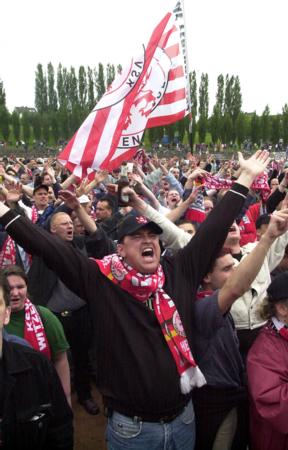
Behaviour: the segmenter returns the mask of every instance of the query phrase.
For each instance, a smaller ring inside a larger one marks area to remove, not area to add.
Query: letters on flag
[[[140,144],[145,128],[168,124],[181,119],[189,112],[189,97],[183,49],[180,35],[183,31],[183,16],[180,2],[178,2],[174,11],[166,15],[154,30],[146,49],[143,47],[125,70],[114,81],[58,157],[60,162],[80,177],[86,176],[89,171],[100,169],[112,170],[120,165],[122,161],[131,159]]]

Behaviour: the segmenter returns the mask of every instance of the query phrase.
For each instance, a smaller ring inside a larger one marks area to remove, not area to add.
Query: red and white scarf
[[[34,225],[38,220],[39,216],[38,211],[35,205],[32,205],[31,212],[31,220]]]
[[[287,325],[280,321],[279,321],[275,316],[271,318],[271,322],[272,326],[277,332],[280,335],[286,340],[288,341],[288,330]]]
[[[44,354],[51,360],[51,353],[45,330],[40,315],[35,307],[27,297],[24,304],[25,314],[24,335],[24,339],[28,341],[35,350],[39,351]]]
[[[114,254],[105,257],[101,260],[94,260],[97,264],[102,274],[109,278],[113,283],[117,284],[136,299],[141,302],[146,302],[152,296],[152,301],[155,313],[165,339],[176,364],[180,379],[181,392],[186,395],[191,391],[193,387],[200,387],[207,383],[205,378],[195,361],[193,357],[186,337],[184,328],[179,314],[173,301],[163,289],[165,281],[165,277],[161,264],[155,273],[146,275],[141,274],[131,267],[124,263],[118,255]]]
[[[7,266],[14,265],[16,265],[16,250],[15,245],[16,245],[13,239],[9,236],[8,236],[3,245],[0,254],[0,267],[1,269]]]

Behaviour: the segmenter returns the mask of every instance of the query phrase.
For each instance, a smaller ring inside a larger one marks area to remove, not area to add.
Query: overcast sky
[[[159,21],[177,1],[169,0],[49,0],[9,0],[1,2],[1,16],[0,39],[1,44],[0,63],[0,75],[6,92],[7,106],[11,110],[16,106],[34,106],[34,85],[36,65],[41,62],[45,67],[50,61],[56,69],[60,61],[66,67],[82,65],[96,67],[99,62],[125,65],[142,43],[147,44],[152,31]],[[185,0],[186,25],[189,61],[189,70],[196,70],[199,81],[202,72],[207,72],[209,76],[210,105],[214,105],[217,77],[220,73],[240,76],[243,99],[243,110],[261,112],[268,103],[273,114],[281,112],[283,104],[288,103],[287,22],[288,0]]]

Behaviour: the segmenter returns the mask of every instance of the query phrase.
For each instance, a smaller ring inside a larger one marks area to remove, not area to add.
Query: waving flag
[[[168,13],[154,30],[147,47],[142,49],[136,57],[131,60],[130,64],[112,84],[58,157],[59,161],[77,175],[83,177],[92,170],[103,169],[111,170],[119,166],[123,160],[127,160],[132,158],[141,142],[145,128],[171,123],[182,118],[189,112],[187,82],[180,33],[179,19],[182,19],[179,13],[180,1],[176,8],[177,13]]]

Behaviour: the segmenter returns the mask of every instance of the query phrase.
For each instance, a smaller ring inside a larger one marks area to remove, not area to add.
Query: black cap
[[[33,195],[40,189],[44,189],[48,192],[49,191],[49,187],[47,185],[43,184],[39,184],[35,186],[33,190]]]
[[[153,230],[156,234],[160,234],[163,232],[162,228],[152,221],[149,221],[146,217],[142,216],[129,215],[119,223],[118,228],[118,241],[121,241],[126,235],[130,235],[133,234],[141,229],[145,227],[148,227]]]
[[[288,272],[283,272],[283,273],[275,277],[271,284],[270,285],[267,290],[268,298],[269,302],[275,302],[288,299]]]

